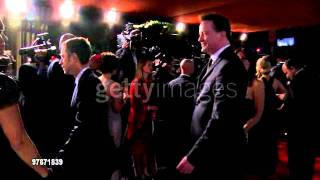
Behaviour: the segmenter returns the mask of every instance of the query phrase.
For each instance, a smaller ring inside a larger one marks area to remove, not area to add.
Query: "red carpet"
[[[275,179],[286,179],[287,176],[288,178],[288,172],[287,165],[288,161],[287,150],[287,144],[285,141],[281,141],[278,146],[279,152],[279,161],[277,169],[277,173],[276,173],[277,178]],[[318,157],[316,161],[315,168],[315,173],[314,175],[313,180],[320,180],[320,157]]]

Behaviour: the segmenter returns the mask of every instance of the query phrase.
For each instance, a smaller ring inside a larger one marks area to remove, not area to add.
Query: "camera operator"
[[[127,39],[127,41],[123,43],[121,48],[117,50],[116,54],[120,61],[120,67],[119,78],[120,82],[124,82],[125,81],[130,82],[134,79],[137,67],[138,61],[140,55],[143,50],[142,45],[142,34],[140,30],[136,29],[130,32],[130,39]]]
[[[10,59],[4,55],[5,43],[5,42],[2,36],[0,34],[0,72],[5,73],[7,72],[7,69],[10,63]]]
[[[125,29],[119,34],[117,36],[117,48],[121,48],[124,43],[128,41],[129,38],[130,40],[130,32],[134,29],[133,24],[134,23],[129,23],[131,22],[127,23],[125,26]]]
[[[13,64],[14,66],[15,61],[14,57],[11,55],[10,51],[5,51],[5,47],[6,43],[5,44],[5,39],[1,34],[0,36],[0,72],[1,72],[8,75],[14,75],[13,68]]]
[[[63,119],[57,117],[56,113],[51,113],[52,110],[56,110],[62,108],[61,104],[57,103],[61,98],[59,97],[64,88],[61,79],[56,81],[55,85],[53,84],[54,80],[48,79],[48,67],[50,60],[53,56],[57,56],[56,47],[51,44],[48,33],[41,33],[43,34],[38,34],[36,39],[30,47],[26,47],[20,48],[19,53],[32,61],[23,64],[20,68],[18,78],[21,88],[23,94],[21,106],[21,111],[23,118],[25,121],[25,125],[28,130],[29,134],[45,157],[52,157],[56,148],[54,145],[59,138],[57,134],[61,134],[55,127],[53,122],[63,121]],[[55,114],[49,116],[47,114]],[[52,132],[48,130],[52,128]],[[67,95],[63,96],[67,98]],[[60,112],[64,114],[64,111]]]
[[[22,103],[21,104],[21,115],[25,122],[26,129],[28,130],[30,136],[38,146],[39,150],[46,155],[47,148],[45,148],[46,140],[45,132],[44,128],[46,123],[47,101],[48,83],[44,74],[40,75],[39,73],[39,69],[40,64],[35,62],[29,62],[22,65],[19,70],[18,77],[19,83],[21,87],[22,93],[23,95],[21,99]],[[43,70],[44,64],[42,64],[41,70]]]
[[[165,102],[166,94],[167,96],[165,89],[169,82],[175,78],[175,75],[173,74],[172,67],[172,62],[173,62],[172,58],[165,55],[165,54],[160,53],[154,58],[156,58],[153,63],[154,68],[155,70],[152,75],[154,84],[153,89],[150,100],[150,103],[160,107],[160,109],[158,112],[158,118],[163,120],[163,114],[161,106],[162,107],[166,106]]]
[[[49,63],[51,58],[57,57],[57,50],[56,46],[52,45],[50,42],[50,38],[48,33],[40,33],[42,34],[37,34],[37,38],[36,39],[32,44],[32,45],[28,47],[24,47],[19,49],[19,54],[24,56],[28,58],[28,62],[22,65],[23,66],[25,65],[29,67],[33,67],[33,69],[36,69],[36,73],[39,77],[43,79],[47,79],[47,71]]]
[[[153,75],[155,82],[161,83],[162,84],[166,84],[175,78],[175,76],[172,69],[173,69],[172,63],[173,61],[173,59],[164,54],[160,53],[157,55],[156,55],[154,63],[155,69]]]
[[[5,41],[4,37],[2,37],[4,30],[4,25],[1,19],[0,20],[0,34],[1,32],[0,37],[0,72],[5,73],[7,72],[7,69],[10,62],[10,59],[4,55],[5,51]]]

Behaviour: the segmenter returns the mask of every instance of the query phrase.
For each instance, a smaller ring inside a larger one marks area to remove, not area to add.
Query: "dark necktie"
[[[207,72],[209,70],[213,62],[214,61],[210,58],[208,62],[207,68]]]

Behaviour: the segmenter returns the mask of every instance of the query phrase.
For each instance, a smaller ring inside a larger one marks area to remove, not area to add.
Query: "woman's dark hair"
[[[106,73],[111,73],[119,67],[119,64],[118,59],[115,54],[114,54],[111,52],[104,52],[102,53],[101,54],[101,61],[99,69],[103,74]]]
[[[296,59],[292,58],[293,59],[288,59],[285,61],[285,65],[289,68],[294,68],[298,69],[302,67],[303,67],[302,63],[300,62]]]

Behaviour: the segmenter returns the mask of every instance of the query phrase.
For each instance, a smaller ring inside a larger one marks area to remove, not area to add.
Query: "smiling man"
[[[198,41],[201,43],[202,51],[210,55],[209,61],[200,74],[197,87],[198,94],[191,124],[192,133],[195,143],[189,152],[180,162],[177,167],[179,172],[185,174],[192,174],[193,179],[241,179],[241,166],[243,166],[241,161],[242,151],[245,141],[245,136],[242,128],[243,122],[241,105],[245,97],[247,81],[246,78],[246,71],[243,65],[234,52],[230,45],[230,25],[228,19],[223,16],[216,14],[209,14],[201,17],[201,22],[199,28],[199,37]]]

